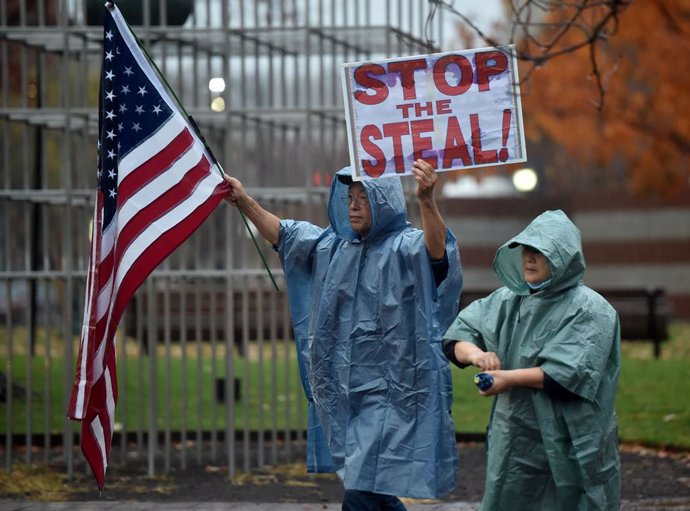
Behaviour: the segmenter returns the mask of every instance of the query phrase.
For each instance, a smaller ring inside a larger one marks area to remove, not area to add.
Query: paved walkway
[[[233,503],[211,502],[151,502],[117,501],[63,502],[36,502],[9,500],[0,500],[0,510],[5,511],[165,511],[340,511],[341,507],[339,503],[305,503],[301,504],[293,503],[257,503],[237,502]],[[407,504],[408,511],[476,511],[479,507],[479,503],[444,503],[440,504]]]
[[[213,502],[158,502],[112,501],[63,502],[43,502],[0,499],[0,510],[5,511],[340,511],[340,504],[328,503],[258,503],[236,502],[231,503]],[[666,499],[648,499],[637,501],[624,501],[620,511],[690,511],[690,498],[668,498]],[[478,511],[479,503],[451,502],[432,504],[407,504],[408,511]]]

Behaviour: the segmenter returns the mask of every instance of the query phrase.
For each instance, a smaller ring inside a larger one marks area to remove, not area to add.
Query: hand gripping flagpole
[[[202,143],[209,156],[222,175],[225,175],[224,170],[209,147],[196,122],[193,118],[186,110],[184,106],[147,50],[131,28],[127,22],[127,24],[138,45],[156,71],[158,75],[174,98],[178,106],[187,118],[195,133]],[[277,292],[281,292],[268,265],[263,252],[259,246],[255,236],[251,229],[244,213],[238,205],[237,209],[250,236],[265,268]],[[106,2],[106,7],[112,11],[116,1]]]

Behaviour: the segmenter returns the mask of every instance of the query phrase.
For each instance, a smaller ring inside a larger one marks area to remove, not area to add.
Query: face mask
[[[544,288],[550,284],[551,280],[552,279],[547,279],[547,280],[543,282],[538,284],[534,284],[527,282],[527,283],[531,290],[536,291],[540,290]]]

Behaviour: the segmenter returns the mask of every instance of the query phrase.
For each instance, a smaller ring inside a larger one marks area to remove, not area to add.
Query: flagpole
[[[141,42],[129,24],[124,20],[138,45],[156,71],[159,77],[164,83],[168,90],[172,95],[175,101],[182,112],[187,118],[195,133],[204,146],[209,156],[221,174],[225,175],[224,169],[220,164],[204,138],[194,118],[189,114],[171,86],[166,79],[145,47]],[[258,253],[265,268],[277,292],[281,292],[264,256],[263,252],[259,246],[255,236],[249,225],[245,215],[241,209],[237,207],[238,211]],[[112,11],[115,5],[115,0],[106,3],[107,8]]]

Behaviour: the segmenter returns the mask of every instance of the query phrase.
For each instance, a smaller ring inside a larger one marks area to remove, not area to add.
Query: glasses
[[[348,207],[352,207],[353,205],[357,208],[366,207],[370,204],[366,195],[362,195],[354,196],[348,195],[347,200]]]

